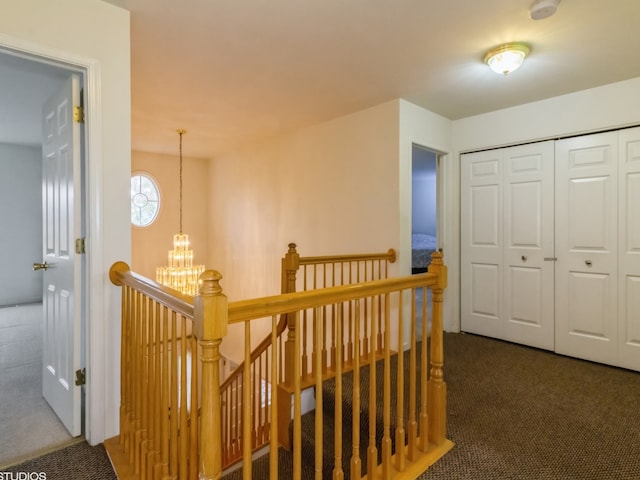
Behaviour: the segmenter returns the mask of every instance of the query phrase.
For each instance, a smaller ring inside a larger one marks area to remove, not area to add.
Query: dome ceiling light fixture
[[[487,52],[484,58],[484,62],[495,72],[505,76],[517,69],[521,65],[525,58],[530,52],[530,47],[524,43],[518,42],[514,42],[501,45]]]

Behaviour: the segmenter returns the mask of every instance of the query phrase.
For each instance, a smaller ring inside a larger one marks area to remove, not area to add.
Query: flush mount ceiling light
[[[501,45],[489,51],[485,56],[484,60],[494,72],[505,76],[517,69],[522,63],[524,59],[530,52],[530,48],[524,43],[517,42]]]

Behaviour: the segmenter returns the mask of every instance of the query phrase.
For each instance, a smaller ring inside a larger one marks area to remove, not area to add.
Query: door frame
[[[76,312],[84,318],[83,335],[83,350],[86,366],[86,379],[84,401],[84,436],[91,445],[101,442],[105,435],[105,402],[106,386],[110,380],[106,378],[105,351],[105,304],[104,285],[107,280],[100,275],[103,256],[103,244],[102,213],[103,209],[102,160],[102,131],[101,127],[102,109],[101,98],[99,94],[101,77],[100,62],[46,46],[11,37],[0,35],[0,50],[36,62],[51,64],[72,71],[81,73],[85,92],[84,118],[83,179],[83,195],[78,197],[78,201],[84,200],[83,220],[87,242],[87,252],[85,256],[83,275],[86,280],[86,285],[82,292],[84,312]]]

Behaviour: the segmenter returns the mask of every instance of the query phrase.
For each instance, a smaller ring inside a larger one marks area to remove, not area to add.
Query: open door
[[[82,292],[82,256],[76,256],[76,239],[81,238],[82,229],[81,180],[81,124],[74,117],[74,106],[80,106],[80,79],[78,75],[71,75],[58,92],[47,101],[43,108],[43,261],[34,265],[35,270],[43,270],[44,343],[43,348],[43,395],[72,436],[79,436],[82,430],[81,413],[81,386],[76,384],[76,371],[80,371]]]

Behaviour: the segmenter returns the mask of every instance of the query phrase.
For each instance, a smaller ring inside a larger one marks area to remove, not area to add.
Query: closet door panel
[[[620,366],[640,371],[640,128],[634,128],[620,131],[620,154],[621,160],[619,174],[619,212],[620,224],[619,247],[619,296],[620,300],[619,323],[620,340],[619,345],[619,362]]]
[[[505,282],[504,286],[505,339],[519,343],[550,350],[554,350],[554,232],[554,147],[552,141],[508,148],[504,152],[504,245]]]
[[[463,331],[500,338],[504,335],[501,300],[503,284],[502,247],[503,212],[502,201],[502,153],[498,150],[461,155],[461,164],[461,327]]]
[[[618,356],[617,291],[618,237],[617,206],[617,132],[609,132],[557,141],[556,146],[556,227],[555,231],[557,263],[556,268],[556,352],[609,364],[616,364]]]

